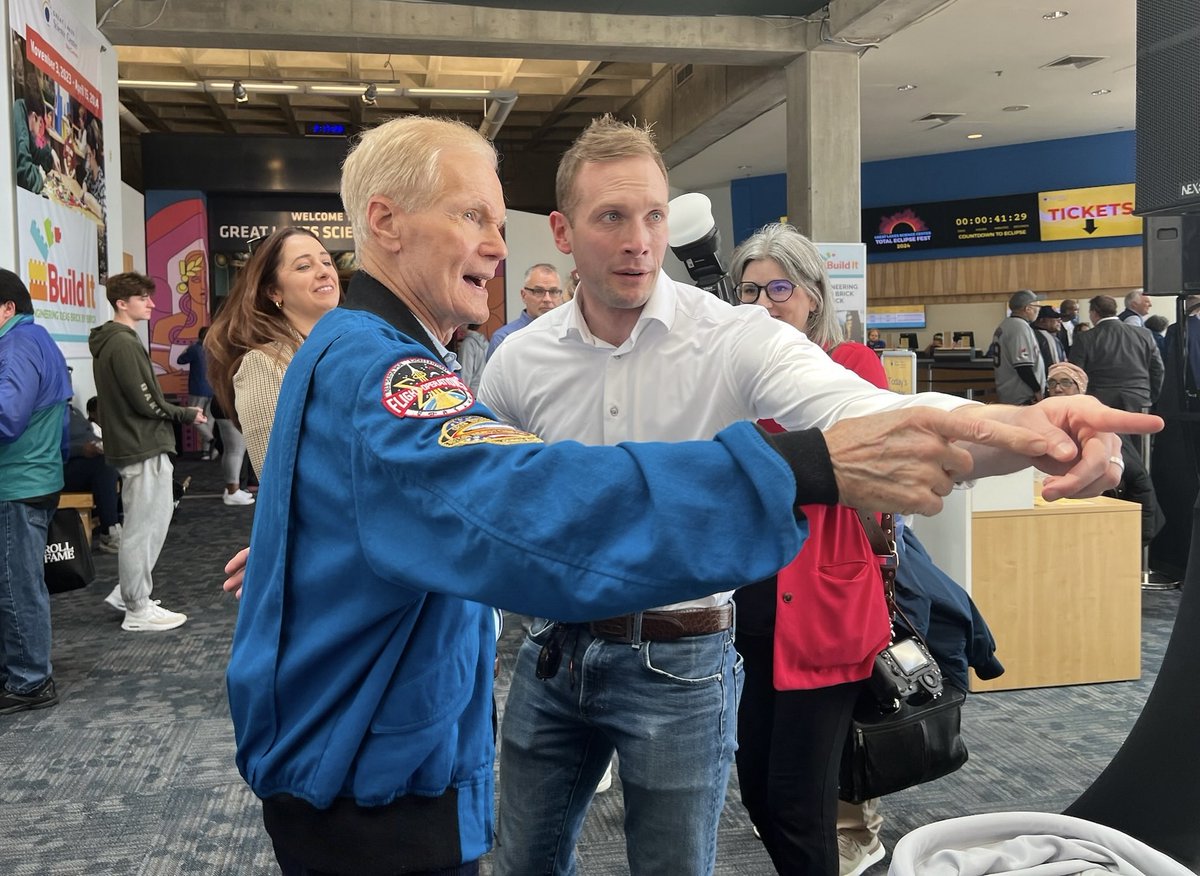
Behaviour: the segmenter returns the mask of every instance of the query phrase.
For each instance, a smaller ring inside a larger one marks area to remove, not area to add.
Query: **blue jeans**
[[[29,694],[51,676],[51,626],[49,597],[44,580],[44,564],[48,524],[54,512],[14,501],[0,501],[0,675],[7,692]]]
[[[616,750],[624,795],[627,854],[631,876],[706,876],[714,871],[718,825],[736,745],[737,704],[742,682],[741,666],[730,631],[669,642],[643,642],[638,647],[592,637],[585,626],[572,626],[563,643],[563,661],[554,679],[540,680],[535,677],[538,654],[549,634],[545,621],[536,621],[520,650],[501,726],[500,793],[496,876],[572,876],[576,871],[575,845],[594,790]]]

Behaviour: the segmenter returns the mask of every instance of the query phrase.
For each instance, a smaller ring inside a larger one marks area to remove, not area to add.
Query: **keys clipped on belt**
[[[561,665],[563,653],[563,645],[567,632],[566,624],[555,622],[552,627],[549,636],[539,653],[535,674],[539,680],[548,680],[555,677]]]

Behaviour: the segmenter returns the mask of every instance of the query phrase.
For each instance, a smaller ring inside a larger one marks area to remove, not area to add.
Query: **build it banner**
[[[87,333],[99,320],[96,304],[106,260],[106,201],[103,130],[100,94],[100,40],[56,0],[9,0],[12,45],[13,125],[19,271],[30,287],[37,320],[60,342],[86,342]]]

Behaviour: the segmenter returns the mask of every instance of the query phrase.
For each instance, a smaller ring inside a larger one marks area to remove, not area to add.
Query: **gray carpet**
[[[101,602],[116,580],[116,557],[97,554],[98,581],[86,590],[53,597],[54,662],[61,704],[49,710],[0,717],[0,874],[7,876],[170,876],[174,874],[267,874],[277,872],[257,805],[236,771],[223,676],[237,605],[219,589],[225,559],[247,542],[253,509],[223,506],[218,496],[219,463],[180,461],[177,475],[194,475],[192,490],[179,506],[156,575],[155,595],[168,608],[188,613],[188,624],[163,634],[122,633],[119,616]],[[886,846],[914,827],[946,817],[999,810],[1062,811],[1106,765],[1135,720],[1159,666],[1179,601],[1177,592],[1145,593],[1143,608],[1143,678],[1136,682],[971,696],[963,720],[972,759],[957,774],[884,800]],[[627,873],[622,834],[619,780],[594,802],[580,845],[581,872],[593,876]],[[717,871],[721,874],[770,874],[771,868],[739,803],[735,777],[722,820]],[[497,691],[502,704],[520,633],[519,623],[512,623],[502,641],[503,675]],[[868,872],[873,876],[887,872],[883,863]]]

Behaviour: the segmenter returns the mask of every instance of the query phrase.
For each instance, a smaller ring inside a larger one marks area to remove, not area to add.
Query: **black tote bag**
[[[47,590],[52,594],[70,591],[85,587],[92,583],[95,577],[95,568],[91,550],[86,538],[81,518],[77,510],[69,508],[59,508],[49,522],[45,554],[44,573]]]

